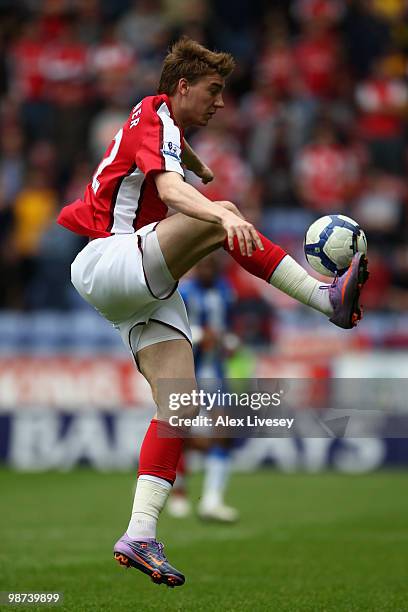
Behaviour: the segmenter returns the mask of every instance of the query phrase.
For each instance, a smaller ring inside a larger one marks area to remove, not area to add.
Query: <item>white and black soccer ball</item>
[[[314,270],[324,275],[333,277],[337,274],[341,276],[348,268],[355,253],[360,252],[367,253],[367,242],[365,234],[356,221],[344,215],[332,215],[324,216],[313,222],[305,234],[304,245],[304,250],[306,258]]]

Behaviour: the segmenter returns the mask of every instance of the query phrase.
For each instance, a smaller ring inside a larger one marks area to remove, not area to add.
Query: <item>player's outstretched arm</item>
[[[230,249],[234,249],[234,237],[236,237],[242,254],[251,256],[255,248],[263,249],[262,243],[256,230],[252,224],[244,220],[232,202],[212,202],[190,185],[184,182],[181,176],[176,172],[165,171],[155,175],[155,180],[160,199],[167,205],[177,211],[196,219],[220,225],[224,228]]]
[[[205,185],[210,182],[214,179],[214,175],[211,169],[203,162],[192,148],[184,138],[184,148],[182,156],[182,160],[186,167],[200,178]]]

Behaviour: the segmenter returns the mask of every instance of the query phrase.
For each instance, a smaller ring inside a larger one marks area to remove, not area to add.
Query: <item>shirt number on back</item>
[[[114,138],[114,143],[112,148],[108,156],[103,159],[99,165],[93,177],[92,182],[92,189],[94,192],[96,194],[100,185],[98,178],[99,176],[106,167],[113,162],[118,152],[121,141],[123,134],[123,127],[117,133]]]

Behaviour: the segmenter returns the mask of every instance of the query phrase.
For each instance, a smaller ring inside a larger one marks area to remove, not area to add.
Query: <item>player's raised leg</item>
[[[243,253],[237,238],[234,236],[234,249],[230,248],[225,229],[222,225],[207,222],[181,214],[177,214],[160,222],[156,231],[161,250],[170,273],[175,280],[179,279],[202,258],[222,245],[236,261],[250,273],[264,280],[293,298],[325,314],[335,324],[346,329],[355,326],[361,316],[359,301],[360,292],[368,276],[366,256],[358,253],[354,256],[349,273],[338,279],[330,286],[326,286],[312,276],[280,247],[258,232],[257,233],[264,249],[256,248],[249,257],[247,252]],[[217,205],[234,214],[234,204],[219,201]]]
[[[161,512],[164,507],[176,475],[176,470],[183,444],[183,439],[169,431],[167,436],[163,429],[170,426],[157,418],[157,413],[147,431],[141,449],[137,482],[131,518],[127,530],[114,546],[114,556],[120,564],[138,569],[150,576],[153,582],[166,584],[171,587],[184,585],[184,575],[170,564],[164,554],[163,546],[156,538],[157,521]],[[183,392],[188,392],[195,388],[194,364],[191,346],[185,339],[157,343],[142,349],[136,354],[140,370],[149,383],[160,415],[161,410],[166,411],[168,406],[164,405],[166,393],[160,393],[159,380],[173,380],[182,379]]]

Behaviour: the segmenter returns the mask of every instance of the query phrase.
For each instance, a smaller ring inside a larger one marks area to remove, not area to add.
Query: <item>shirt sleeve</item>
[[[146,176],[149,172],[156,171],[171,171],[176,172],[184,177],[181,158],[182,150],[182,138],[180,130],[172,118],[167,104],[163,101],[157,110],[152,112],[151,120],[148,125],[141,143],[137,150],[135,162],[137,166]]]

